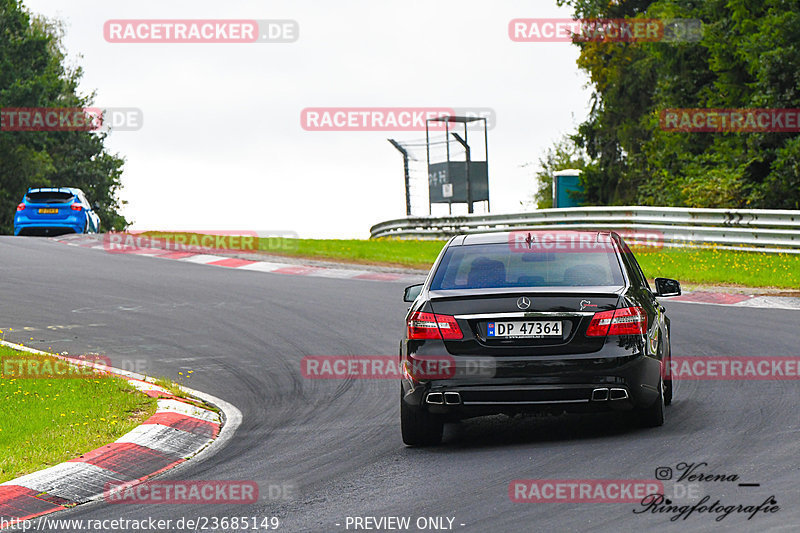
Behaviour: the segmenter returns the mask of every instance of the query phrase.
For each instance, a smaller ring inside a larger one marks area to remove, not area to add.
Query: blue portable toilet
[[[579,201],[573,198],[570,193],[576,193],[579,195],[583,193],[583,189],[580,184],[580,175],[582,171],[578,169],[567,169],[558,171],[553,174],[553,208],[576,207],[580,206]]]

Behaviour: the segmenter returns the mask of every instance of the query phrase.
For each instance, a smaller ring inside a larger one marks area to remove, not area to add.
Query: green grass
[[[800,289],[800,254],[779,254],[717,249],[713,248],[697,249],[666,248],[655,250],[639,247],[634,251],[647,277],[667,277],[691,284],[734,285],[752,287],[771,287],[787,289]],[[432,265],[446,241],[442,240],[410,240],[390,238],[362,240],[292,239],[275,237],[259,239],[258,249],[268,254],[352,263],[414,268],[426,270]]]
[[[179,378],[176,382],[164,377],[154,379],[152,383],[164,389],[169,393],[180,398],[185,402],[200,408],[210,410],[220,414],[223,412],[216,406],[194,398],[184,391],[182,387],[186,385],[184,382],[194,371],[188,371],[185,375],[184,372],[178,372]]]
[[[158,386],[166,390],[171,394],[180,398],[188,398],[188,394],[185,393],[181,387],[170,380],[162,377],[154,379],[153,384]]]
[[[226,251],[247,253],[257,251],[277,255],[365,264],[372,264],[410,268],[429,269],[446,241],[392,239],[388,238],[370,240],[300,239],[276,237],[258,239],[257,243],[250,238],[237,241],[224,236],[219,245]],[[202,234],[186,232],[168,232],[148,231],[141,234],[159,240],[161,244],[172,249],[179,243],[190,248],[203,246]],[[209,253],[212,253],[217,245],[216,241],[210,241]]]
[[[275,246],[276,240],[261,239],[261,251],[282,255],[303,257],[315,259],[343,261],[356,263],[429,269],[444,245],[446,241],[422,240],[410,240],[383,238],[371,240],[335,240],[313,239],[286,239],[284,246]]]
[[[13,365],[1,367],[4,372],[0,378],[0,483],[57,464],[114,441],[135,427],[156,411],[156,401],[137,391],[123,379],[101,376],[70,378],[53,378],[7,377]],[[0,357],[4,362],[21,360],[38,362],[43,365],[56,363],[53,358],[17,351],[0,345]]]
[[[639,247],[634,251],[647,277],[667,277],[676,279],[684,283],[730,285],[800,289],[800,254],[779,254],[716,249],[687,249],[667,248],[655,250]],[[379,264],[429,269],[446,241],[434,241],[387,239],[361,240],[331,240],[297,239],[295,249],[279,250],[279,254],[370,264]]]
[[[771,287],[800,290],[800,254],[778,254],[715,249],[668,249],[656,251],[648,251],[640,248],[634,251],[646,277],[666,277],[689,283],[735,285],[751,287]]]

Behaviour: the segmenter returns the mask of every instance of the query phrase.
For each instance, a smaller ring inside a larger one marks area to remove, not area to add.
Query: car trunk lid
[[[32,192],[27,194],[25,200],[26,205],[25,210],[27,215],[39,218],[39,217],[56,220],[65,219],[74,214],[71,206],[77,202],[75,197],[72,193],[66,192],[53,191],[51,192]]]
[[[585,333],[594,313],[616,309],[620,303],[620,295],[624,289],[617,287],[589,287],[571,288],[560,287],[529,289],[518,291],[483,289],[431,291],[431,307],[435,314],[454,316],[463,332],[463,339],[444,342],[450,354],[519,355],[571,353],[586,353],[599,350],[605,341],[603,337],[587,337]]]

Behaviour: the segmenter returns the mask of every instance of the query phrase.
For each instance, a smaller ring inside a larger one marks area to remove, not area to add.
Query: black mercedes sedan
[[[670,351],[670,322],[657,298],[681,295],[679,282],[658,277],[651,288],[630,248],[617,233],[605,231],[531,231],[460,235],[448,240],[424,283],[406,288],[404,300],[412,303],[406,317],[406,335],[400,347],[401,383],[401,424],[403,441],[409,445],[433,445],[441,441],[444,422],[479,416],[540,411],[558,412],[629,411],[636,422],[652,428],[664,424],[664,407],[672,401],[672,385],[669,371]]]

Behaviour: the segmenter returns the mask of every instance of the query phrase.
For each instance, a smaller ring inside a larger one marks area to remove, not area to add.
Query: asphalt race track
[[[211,457],[168,474],[165,478],[255,480],[261,488],[262,501],[255,505],[110,505],[100,502],[49,516],[76,519],[278,516],[282,531],[346,531],[347,516],[399,516],[452,518],[455,531],[597,531],[669,530],[795,531],[800,521],[800,425],[798,381],[679,381],[664,428],[638,430],[620,416],[480,419],[447,426],[443,445],[428,449],[407,449],[400,439],[398,382],[391,380],[307,380],[299,372],[303,355],[395,354],[404,326],[403,284],[281,275],[206,266],[69,246],[46,239],[0,237],[0,326],[7,340],[46,350],[106,354],[115,366],[173,378],[192,369],[186,384],[232,403],[243,412],[243,422],[231,443]],[[727,505],[757,505],[773,494],[781,510],[752,518],[735,513],[716,523],[717,515],[697,514],[671,522],[669,514],[634,514],[642,506],[634,503],[512,503],[507,490],[514,479],[653,479],[657,467],[675,467],[681,463],[708,463],[701,471],[739,475],[739,482],[760,483],[759,487],[741,487],[732,482],[700,482],[696,488]],[[672,319],[673,356],[752,355],[796,355],[800,312],[666,302]],[[296,489],[289,499],[269,499],[268,486],[284,484]]]

